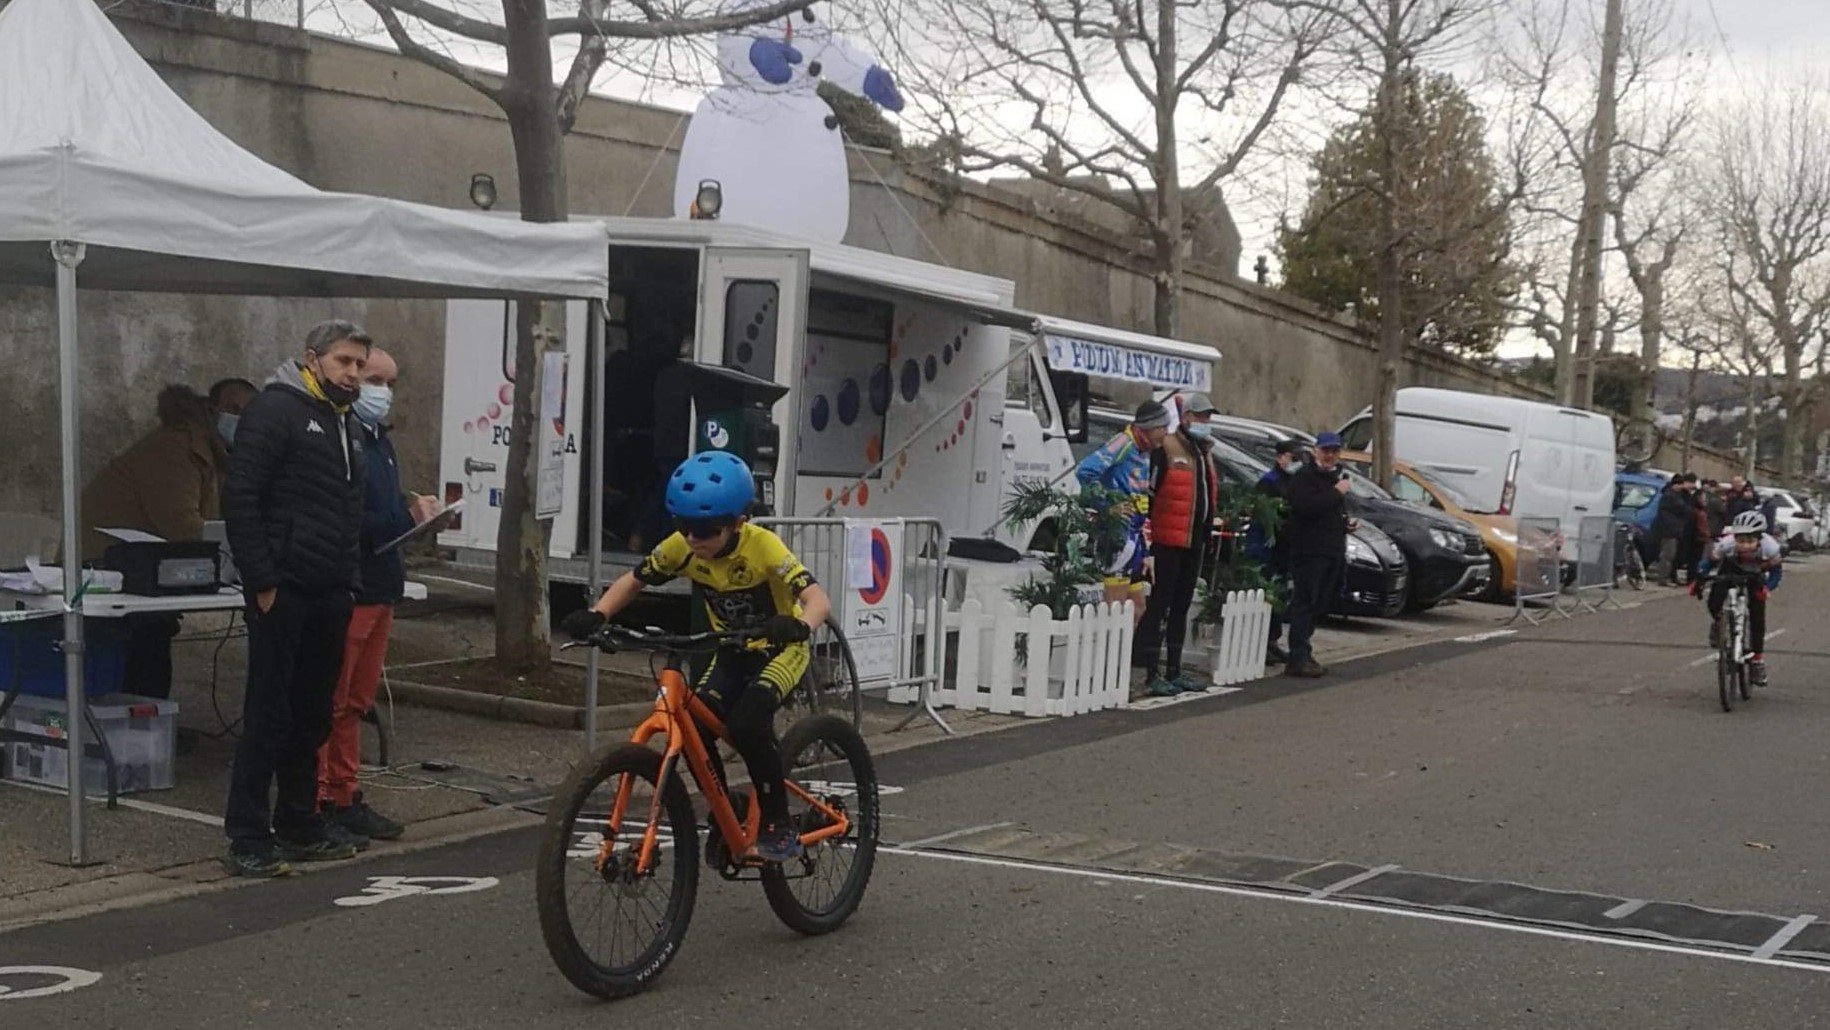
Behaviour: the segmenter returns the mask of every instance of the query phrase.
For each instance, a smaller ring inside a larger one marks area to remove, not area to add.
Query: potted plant
[[[1284,587],[1281,581],[1266,574],[1263,562],[1246,553],[1246,539],[1256,529],[1262,533],[1267,547],[1275,543],[1281,531],[1285,505],[1283,501],[1252,488],[1232,483],[1222,483],[1219,487],[1215,522],[1220,532],[1220,539],[1205,567],[1204,584],[1195,614],[1195,622],[1201,626],[1218,626],[1223,622],[1225,598],[1229,592],[1262,590],[1273,607],[1281,607],[1284,601]]]
[[[1127,527],[1120,505],[1128,500],[1122,495],[1095,485],[1073,491],[1048,482],[1018,483],[1004,509],[1006,524],[1015,531],[1044,519],[1054,526],[1049,549],[1041,553],[1042,574],[1010,588],[1006,593],[1024,611],[1041,604],[1055,620],[1066,620],[1072,608],[1097,598],[1097,588],[1104,575],[1097,556],[1105,549],[1100,544],[1121,542]],[[1064,674],[1058,666],[1066,658],[1058,647],[1050,655],[1050,679],[1060,679]],[[1028,665],[1028,637],[1018,637],[1017,659],[1020,665]]]

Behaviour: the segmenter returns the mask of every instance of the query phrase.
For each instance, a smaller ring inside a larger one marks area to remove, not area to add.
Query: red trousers
[[[319,752],[318,800],[345,807],[352,803],[357,789],[361,717],[372,708],[380,683],[392,621],[392,605],[356,605],[352,611],[346,638],[340,675],[333,695],[330,732]]]

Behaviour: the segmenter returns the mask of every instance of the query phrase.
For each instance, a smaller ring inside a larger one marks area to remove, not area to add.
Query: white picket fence
[[[1218,628],[1205,625],[1194,635],[1209,651],[1210,678],[1214,685],[1223,686],[1264,678],[1266,672],[1271,606],[1262,590],[1229,592],[1225,600],[1223,621]]]
[[[1077,606],[1065,620],[1054,620],[1046,607],[1038,605],[1025,614],[1009,602],[988,613],[978,600],[968,600],[948,620],[958,629],[956,676],[935,693],[935,702],[963,709],[1037,717],[1068,715],[1125,706],[1129,699],[1129,671],[1133,629],[1132,602]],[[1025,637],[1027,662],[1018,664],[1018,637]]]

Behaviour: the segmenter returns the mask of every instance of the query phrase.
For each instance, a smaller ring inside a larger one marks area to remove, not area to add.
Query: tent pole
[[[587,498],[589,535],[588,602],[594,602],[602,588],[602,553],[605,440],[605,392],[606,386],[604,312],[602,301],[594,300],[588,304],[587,342],[586,353],[590,367],[592,403],[585,414],[590,423],[591,445],[590,487]],[[587,654],[584,726],[585,751],[587,755],[595,751],[600,651],[594,647]]]
[[[62,512],[63,531],[62,566],[65,609],[63,649],[65,670],[70,865],[86,865],[87,853],[83,819],[84,790],[83,777],[86,753],[84,706],[84,621],[81,609],[81,550],[78,482],[79,442],[79,404],[76,269],[84,257],[84,244],[61,240],[50,244],[56,264],[56,292],[59,363],[61,462],[63,483]]]

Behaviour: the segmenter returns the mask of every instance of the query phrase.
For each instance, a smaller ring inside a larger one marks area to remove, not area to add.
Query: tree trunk
[[[1157,166],[1155,170],[1156,246],[1157,267],[1154,282],[1154,310],[1155,332],[1165,338],[1179,337],[1179,303],[1184,280],[1185,246],[1183,200],[1179,179],[1178,138],[1174,119],[1178,105],[1177,30],[1180,5],[1160,0],[1157,5],[1155,79],[1157,96],[1155,105]]]
[[[1579,227],[1571,241],[1570,259],[1557,332],[1557,340],[1552,346],[1556,369],[1556,399],[1559,404],[1569,406],[1574,405],[1578,356],[1574,348],[1575,330],[1575,299],[1578,293],[1583,262],[1583,235]]]
[[[1595,336],[1598,316],[1603,233],[1607,202],[1610,160],[1615,136],[1616,82],[1622,34],[1622,0],[1607,0],[1595,115],[1584,165],[1584,194],[1579,235],[1583,243],[1576,314],[1572,400],[1573,406],[1585,410],[1593,408]]]
[[[1686,470],[1690,467],[1696,417],[1698,406],[1697,394],[1700,377],[1702,357],[1699,351],[1693,357],[1686,384],[1685,410],[1682,428],[1682,457],[1679,471]]]
[[[1374,405],[1374,471],[1377,482],[1389,489],[1394,485],[1395,439],[1395,405],[1405,346],[1404,315],[1402,309],[1403,287],[1397,205],[1401,173],[1398,142],[1394,137],[1404,122],[1399,116],[1402,99],[1403,45],[1401,0],[1388,0],[1379,97],[1379,216],[1380,248],[1377,260],[1377,283],[1380,311],[1380,342],[1377,390]]]
[[[537,668],[551,662],[546,565],[551,526],[534,516],[538,462],[534,451],[544,350],[563,347],[563,332],[557,330],[564,309],[557,304],[525,302],[517,305],[514,387],[508,459],[496,556],[496,656],[499,663],[515,668]],[[507,70],[501,97],[514,142],[521,219],[532,222],[561,221],[567,216],[563,188],[563,136],[559,132],[545,0],[504,0]]]
[[[1657,446],[1657,431],[1655,421],[1657,416],[1656,393],[1662,343],[1664,268],[1658,264],[1646,269],[1641,287],[1642,307],[1640,331],[1641,339],[1638,384],[1633,400],[1633,409],[1629,414],[1633,419],[1640,420],[1641,448],[1647,459],[1651,459]]]
[[[1746,391],[1743,432],[1745,436],[1743,463],[1743,471],[1746,478],[1751,481],[1755,478],[1754,473],[1758,463],[1759,447],[1759,426],[1758,411],[1761,400],[1760,380],[1757,369],[1749,372]]]

